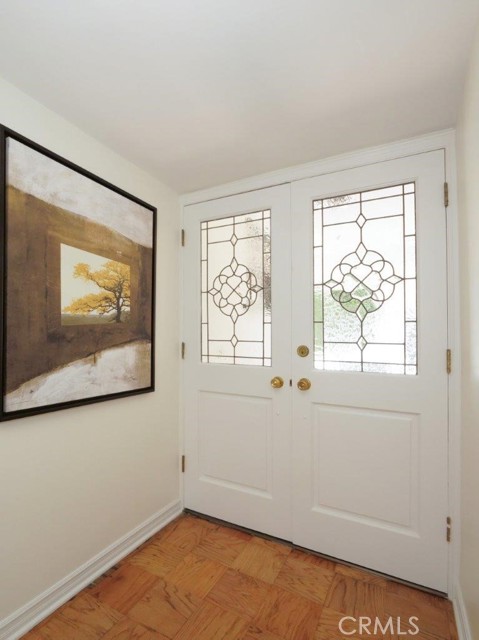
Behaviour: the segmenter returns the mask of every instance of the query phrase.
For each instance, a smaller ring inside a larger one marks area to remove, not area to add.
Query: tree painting
[[[68,288],[69,296],[69,304],[64,304],[66,293],[62,292],[62,324],[80,324],[92,322],[109,322],[120,323],[128,320],[131,300],[130,268],[127,264],[112,260],[106,260],[100,256],[62,245],[62,271],[65,271],[63,262],[67,263],[66,268],[71,271],[65,279],[66,286],[61,288]],[[78,258],[80,253],[85,254],[82,258],[90,258],[87,263],[85,259],[72,265],[72,259]],[[73,289],[72,278],[78,282],[77,286]],[[81,293],[82,295],[72,295],[72,293]]]

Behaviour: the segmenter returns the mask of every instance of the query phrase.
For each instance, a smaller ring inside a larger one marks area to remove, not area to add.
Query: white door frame
[[[448,287],[448,345],[453,355],[452,373],[449,377],[449,461],[448,469],[449,500],[449,514],[452,520],[452,535],[449,551],[448,595],[453,600],[458,592],[458,582],[460,551],[460,486],[461,406],[460,401],[461,363],[460,359],[459,258],[456,159],[456,139],[454,129],[449,129],[424,136],[340,155],[315,162],[296,166],[211,188],[183,195],[180,199],[182,210],[182,221],[185,214],[184,209],[186,205],[203,202],[250,191],[361,166],[418,154],[437,149],[445,149],[446,157],[446,174],[449,187],[449,205],[447,209]],[[183,451],[184,441],[183,398],[183,374],[182,372],[180,394],[180,456]],[[182,283],[182,261],[180,257],[180,274]],[[181,490],[183,495],[183,483],[181,478]],[[183,316],[184,304],[180,314]]]

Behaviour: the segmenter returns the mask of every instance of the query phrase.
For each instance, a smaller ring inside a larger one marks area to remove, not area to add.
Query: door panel
[[[273,414],[272,399],[221,393],[199,392],[198,435],[199,453],[199,468],[202,474],[201,481],[213,483],[218,486],[252,495],[261,495],[267,499],[272,499],[272,460]],[[225,420],[225,416],[234,416],[234,420]]]
[[[282,538],[291,539],[290,472],[291,395],[289,386],[291,326],[290,318],[291,292],[289,185],[273,188],[185,207],[185,329],[186,351],[184,374],[186,471],[185,476],[185,507]],[[287,384],[276,389],[271,386],[271,379],[276,376],[283,377]]]
[[[397,413],[339,407],[329,405],[313,404],[313,470],[315,493],[312,508],[320,513],[324,512],[347,518],[352,516],[374,526],[385,527],[398,526],[413,529],[417,522],[418,509],[417,476],[417,416]],[[354,483],[348,482],[347,478],[354,478]],[[376,455],[379,449],[382,456]],[[339,483],[338,478],[345,479]]]
[[[293,357],[293,380],[307,376],[312,384],[308,392],[294,388],[293,410],[294,448],[294,539],[298,544],[439,590],[446,591],[447,437],[447,376],[445,366],[447,334],[445,211],[441,196],[444,179],[444,158],[442,150],[294,183],[292,194],[295,223],[293,227],[293,263],[295,270],[295,304],[293,308],[293,343],[312,347],[308,358]],[[323,219],[320,233],[317,224],[318,210]],[[417,318],[416,313],[416,255],[417,259]]]

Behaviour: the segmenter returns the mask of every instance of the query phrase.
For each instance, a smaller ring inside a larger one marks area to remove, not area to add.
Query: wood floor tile
[[[155,586],[130,610],[128,617],[162,634],[167,638],[172,639],[192,614],[201,604],[201,600],[193,594],[189,593],[166,581],[159,579]]]
[[[182,562],[166,576],[167,580],[185,591],[193,593],[200,598],[204,598],[223,575],[227,569],[224,565],[208,559],[199,557],[192,553],[186,556]]]
[[[381,576],[376,575],[370,572],[346,565],[338,563],[336,565],[336,573],[341,574],[339,575],[347,576],[356,580],[367,582],[375,585],[382,588],[386,588],[389,581],[385,578]]]
[[[448,613],[445,608],[438,607],[436,602],[432,604],[423,600],[423,596],[429,594],[423,594],[419,593],[416,601],[386,591],[385,598],[385,615],[402,618],[406,631],[408,628],[407,622],[410,617],[414,616],[418,618],[417,626],[419,627],[422,633],[426,633],[447,640],[450,638]]]
[[[302,559],[303,561],[307,562],[313,566],[320,567],[331,572],[336,570],[337,563],[329,559],[320,556],[302,549],[295,548],[291,550],[290,557]]]
[[[273,585],[269,591],[253,624],[265,631],[278,635],[286,640],[309,640],[313,637],[320,620],[322,606],[316,603],[283,590]]]
[[[245,635],[240,640],[285,640],[279,636],[278,636],[267,631],[262,630],[259,628],[254,626],[250,626],[247,630]]]
[[[448,602],[447,611],[448,615],[449,631],[449,636],[450,640],[458,640],[458,635],[452,603]]]
[[[318,627],[314,636],[314,640],[339,640],[346,637],[357,640],[361,637],[357,634],[353,633],[355,627],[351,621],[343,621],[343,628],[347,635],[342,634],[340,628],[340,622],[346,614],[324,607],[321,614]]]
[[[316,632],[314,636],[314,640],[337,640],[343,637],[339,627],[340,620],[344,617],[344,613],[323,607]],[[354,639],[354,635],[349,635],[349,633],[352,629],[352,626],[347,626],[345,622],[344,629],[348,635],[347,637]]]
[[[175,638],[175,640],[239,640],[247,629],[249,622],[230,611],[226,611],[209,602],[205,602],[189,619]]]
[[[44,640],[43,637],[36,631],[34,630],[21,637],[21,640]]]
[[[336,574],[333,581],[324,605],[329,609],[343,613],[344,615],[377,617],[382,618],[385,612],[385,606],[384,602],[385,590],[382,588],[364,581],[356,580],[347,576]]]
[[[44,640],[89,640],[96,640],[100,638],[116,624],[123,619],[123,615],[105,604],[101,603],[86,593],[75,599],[56,616],[52,617],[46,624],[41,626],[39,632]]]
[[[102,637],[102,640],[168,640],[168,638],[151,629],[146,628],[142,625],[128,619],[126,619],[113,627],[107,634]]]
[[[266,549],[269,549],[275,551],[280,554],[288,555],[292,550],[291,546],[285,543],[279,542],[258,536],[253,536],[251,542],[262,546]]]
[[[90,589],[89,594],[102,602],[107,604],[114,609],[122,613],[126,614],[131,608],[148,590],[152,588],[157,579],[157,577],[137,567],[126,564]]]
[[[368,640],[388,640],[404,640],[408,639],[413,640],[443,640],[437,636],[421,630],[415,635],[409,635],[407,630],[405,626],[401,625],[400,630],[400,634],[398,634],[398,630],[394,635],[389,635],[385,638],[384,636],[378,637],[380,636],[368,638]],[[411,626],[411,633],[415,632],[414,628]],[[364,640],[364,635],[362,639]]]
[[[217,525],[201,519],[191,516],[186,516],[178,521],[173,528],[165,535],[161,538],[161,542],[167,542],[171,545],[176,546],[182,552],[186,554],[193,550],[199,544],[206,533],[216,529]]]
[[[412,602],[419,602],[427,606],[433,606],[442,609],[447,609],[449,602],[448,600],[440,596],[434,595],[392,580],[387,580],[386,591],[389,593],[395,594],[403,598]]]
[[[236,569],[253,577],[272,584],[276,579],[282,567],[291,551],[289,547],[255,537],[250,541],[232,564],[232,568]]]
[[[355,610],[356,615],[365,615],[374,618],[374,617],[383,618],[385,614],[385,592],[383,588],[373,584],[363,581],[355,581],[357,586],[357,590]]]
[[[165,541],[157,541],[155,540],[140,550],[129,557],[127,563],[136,566],[149,572],[150,573],[160,577],[164,577],[176,567],[183,559],[186,554],[177,547]]]
[[[194,551],[196,555],[209,558],[230,566],[244,549],[249,541],[252,539],[252,536],[243,532],[223,527],[206,532],[201,541]]]
[[[186,514],[182,514],[170,522],[153,536],[149,541],[154,542],[159,541],[163,539],[173,531],[179,523],[189,516],[184,515]]]
[[[396,625],[396,620],[391,621],[389,627],[387,624],[387,617],[383,617],[377,618],[366,613],[362,616],[337,611],[324,607],[321,615],[320,622],[317,628],[314,640],[338,640],[348,638],[355,640],[398,640],[404,640],[402,635],[399,639],[395,634],[396,627],[390,627],[391,624]],[[419,636],[415,636],[415,640],[431,640],[429,639],[424,639]],[[360,624],[361,618],[365,626],[361,629]]]
[[[317,557],[293,550],[288,556],[279,573],[275,581],[275,585],[319,603],[322,604],[325,600],[335,575],[334,571],[335,567],[334,563],[317,558]]]
[[[268,584],[234,570],[229,569],[216,584],[210,592],[207,598],[210,601],[225,609],[232,611],[245,618],[252,618],[256,615],[270,588]]]

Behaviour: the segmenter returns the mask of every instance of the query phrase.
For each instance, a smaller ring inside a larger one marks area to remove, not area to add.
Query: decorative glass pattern
[[[404,374],[417,375],[415,183],[400,185],[314,201],[314,320],[315,352],[314,361],[316,369]]]
[[[270,236],[271,212],[268,210],[205,222],[201,223],[202,311],[202,362],[228,364],[271,366],[271,243]]]

